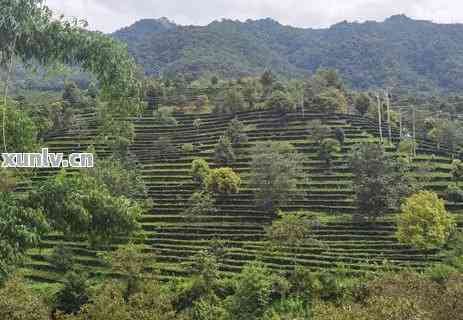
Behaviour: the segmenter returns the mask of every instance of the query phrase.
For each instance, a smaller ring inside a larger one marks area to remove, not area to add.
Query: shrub
[[[335,136],[337,141],[342,145],[344,144],[345,138],[345,133],[343,129],[341,128],[336,128],[335,131]]]
[[[446,211],[444,201],[438,198],[437,194],[427,191],[422,191],[408,198],[402,206],[402,212],[397,218],[397,237],[400,242],[411,245],[419,249],[426,250],[442,247],[448,240],[452,231],[455,227],[455,223],[453,219]]]
[[[257,261],[244,267],[241,273],[234,277],[233,285],[234,283],[234,294],[228,297],[225,302],[225,308],[231,320],[252,319],[260,319],[271,302],[272,284],[273,286],[272,276],[269,270]]]
[[[219,194],[227,194],[238,193],[241,182],[240,176],[230,168],[220,168],[211,170],[209,174],[206,178],[205,184],[208,191]]]
[[[236,118],[235,118],[231,120],[225,133],[225,136],[230,140],[232,144],[238,144],[247,142],[248,138],[246,134],[244,133],[245,127],[243,123]]]
[[[56,308],[61,311],[67,314],[72,314],[76,313],[80,311],[81,307],[89,301],[89,286],[88,279],[87,275],[82,273],[70,272],[65,277],[64,285],[61,289],[57,294],[56,299]]]
[[[273,109],[277,112],[281,114],[285,114],[287,113],[296,111],[296,104],[291,99],[288,93],[279,90],[275,90],[272,94],[270,98],[267,102],[267,105],[269,109]]]
[[[336,153],[338,153],[341,151],[341,147],[339,142],[337,140],[329,138],[327,138],[323,140],[322,141],[319,148],[319,153],[320,159],[326,161],[326,163],[329,167],[331,164],[331,162]]]
[[[321,108],[323,112],[330,113],[346,113],[347,111],[348,103],[347,99],[345,95],[341,90],[335,88],[327,88],[315,97],[315,104]]]
[[[11,277],[0,289],[0,319],[17,320],[49,320],[49,312],[48,308],[43,300],[29,288],[23,279],[19,277]]]
[[[215,201],[209,193],[205,192],[194,192],[188,201],[188,208],[184,212],[184,213],[190,221],[194,222],[198,216],[205,215],[213,214],[216,210],[214,206],[215,206]]]
[[[450,183],[447,188],[446,193],[447,200],[454,203],[463,202],[463,190],[459,187],[457,183]]]
[[[231,114],[235,114],[238,112],[246,111],[246,104],[243,96],[240,90],[234,87],[229,89],[223,93],[219,100],[221,101],[219,105],[217,105],[215,111],[221,113]]]
[[[208,176],[210,171],[208,163],[203,159],[194,159],[192,163],[190,173],[194,182],[199,185],[203,185],[207,176]]]
[[[192,153],[194,150],[194,145],[191,143],[186,143],[182,145],[182,151],[185,153]]]
[[[218,163],[227,165],[233,162],[236,158],[230,139],[227,137],[224,136],[220,137],[214,151],[215,159]]]
[[[312,140],[319,143],[325,138],[329,137],[331,133],[331,129],[327,126],[322,124],[323,123],[319,120],[314,120],[309,122],[307,126],[310,132]]]
[[[452,162],[451,167],[451,172],[453,179],[458,180],[463,178],[463,161],[459,160],[460,159],[456,159]]]
[[[156,123],[160,125],[171,126],[176,126],[178,125],[178,121],[172,115],[172,109],[165,107],[161,107],[154,112],[153,116]]]
[[[69,271],[73,268],[74,264],[73,257],[73,253],[71,249],[67,247],[62,244],[61,244],[54,248],[52,255],[48,258],[48,259],[51,264],[55,267],[57,271],[64,273]]]

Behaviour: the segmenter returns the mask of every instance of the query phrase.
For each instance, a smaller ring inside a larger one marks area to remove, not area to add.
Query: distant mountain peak
[[[397,15],[393,15],[386,19],[385,18],[385,22],[411,22],[415,21],[415,20],[411,18],[404,14],[395,14]]]

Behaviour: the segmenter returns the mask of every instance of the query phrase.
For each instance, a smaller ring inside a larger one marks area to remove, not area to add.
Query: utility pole
[[[416,113],[415,106],[412,106],[412,117],[413,125],[412,123],[413,131],[413,153],[416,158]]]
[[[304,90],[302,88],[301,102],[302,116],[303,120],[305,117],[304,102]]]
[[[376,94],[378,106],[378,125],[380,138],[380,142],[383,143],[382,126],[382,120],[381,103],[380,96],[378,93]]]
[[[402,136],[403,138],[402,131],[403,131],[402,124],[402,108],[399,108],[399,126],[400,134],[399,132],[400,141],[402,141]]]
[[[392,131],[391,126],[390,109],[390,103],[389,94],[387,90],[385,90],[386,101],[387,105],[387,116],[388,128],[389,142],[392,143]]]

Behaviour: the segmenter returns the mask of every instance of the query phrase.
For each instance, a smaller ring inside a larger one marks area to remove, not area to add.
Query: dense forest
[[[165,19],[140,21],[131,26],[115,32],[112,36],[127,43],[130,52],[143,67],[148,75],[156,75],[180,72],[196,76],[208,73],[230,78],[261,73],[267,68],[284,75],[305,77],[320,68],[336,68],[351,87],[361,89],[385,86],[420,92],[459,92],[463,87],[462,79],[463,25],[445,25],[424,21],[413,20],[403,15],[397,15],[380,22],[351,23],[341,22],[327,29],[303,29],[282,25],[271,19],[241,22],[229,20],[216,21],[206,26],[179,26]]]

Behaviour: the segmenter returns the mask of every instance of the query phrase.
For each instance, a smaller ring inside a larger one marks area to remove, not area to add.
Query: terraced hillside
[[[395,228],[391,217],[386,217],[374,225],[351,222],[350,214],[355,212],[352,187],[352,174],[348,164],[348,152],[357,142],[377,140],[377,125],[371,120],[352,115],[320,114],[289,114],[287,126],[281,126],[281,118],[270,111],[239,113],[237,118],[245,124],[249,142],[236,148],[237,158],[231,167],[240,174],[243,184],[239,193],[217,201],[218,211],[214,214],[202,216],[192,222],[186,218],[183,212],[187,206],[187,200],[195,189],[189,171],[192,160],[200,157],[206,159],[214,168],[213,151],[215,144],[226,128],[233,116],[179,114],[175,115],[179,123],[177,127],[157,126],[154,118],[149,115],[133,119],[136,129],[136,139],[130,150],[131,156],[139,162],[149,193],[155,204],[154,208],[143,217],[144,242],[157,254],[163,277],[184,275],[187,271],[193,255],[219,240],[225,240],[225,254],[221,264],[222,272],[238,272],[244,264],[258,256],[271,267],[280,270],[290,270],[296,263],[315,270],[322,268],[335,268],[340,262],[353,270],[363,271],[384,268],[385,259],[394,268],[422,268],[430,262],[441,259],[437,253],[424,253],[398,243],[394,235]],[[300,210],[321,212],[322,225],[316,229],[316,236],[324,245],[307,244],[295,253],[271,254],[265,250],[264,229],[275,218],[257,208],[247,179],[250,168],[250,149],[258,141],[277,140],[290,142],[307,157],[303,165],[309,176],[308,182],[301,186],[305,192],[293,198],[283,210],[292,211]],[[417,174],[428,175],[427,188],[440,192],[445,189],[450,179],[450,158],[442,151],[439,155],[429,141],[421,141],[415,161]],[[337,155],[330,170],[319,158],[316,143],[310,141],[306,122],[317,118],[332,128],[342,128],[347,136],[341,153]],[[51,150],[67,153],[84,150],[91,144],[97,124],[92,120],[92,115],[84,115],[81,120],[86,122],[88,128],[79,138],[69,131],[60,133],[46,141]],[[43,241],[40,250],[30,251],[31,261],[27,271],[30,277],[42,281],[53,281],[57,279],[53,268],[46,260],[52,248],[64,240],[58,235],[50,235]],[[106,272],[95,251],[79,238],[65,243],[75,251],[77,262],[94,274]],[[169,137],[176,150],[166,154],[160,154],[156,142],[163,137]],[[183,152],[181,146],[186,143],[194,143],[199,151],[189,154]],[[34,179],[37,184],[55,170],[42,170]],[[97,146],[98,155],[104,156],[108,152],[104,146]],[[203,122],[199,130],[193,126],[193,121],[199,117]],[[450,209],[460,209],[460,204],[448,204]],[[425,173],[417,170],[424,164],[428,169]],[[396,132],[393,139],[399,139]]]

